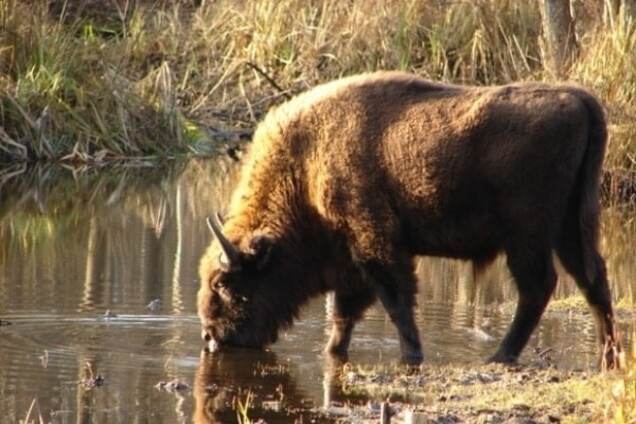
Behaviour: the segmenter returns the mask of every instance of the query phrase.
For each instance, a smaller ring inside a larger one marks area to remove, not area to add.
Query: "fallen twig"
[[[267,82],[271,85],[282,95],[288,99],[292,98],[291,94],[289,94],[288,90],[283,90],[278,83],[262,69],[253,63],[251,62],[246,62],[245,64],[254,70],[267,80]]]

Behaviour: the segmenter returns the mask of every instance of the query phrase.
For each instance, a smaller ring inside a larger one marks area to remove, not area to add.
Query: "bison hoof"
[[[420,351],[403,354],[401,360],[402,364],[407,365],[415,366],[420,365],[423,361],[424,357],[422,352]]]
[[[518,359],[516,355],[508,354],[497,352],[487,360],[487,363],[491,363],[512,364],[516,364]]]
[[[624,368],[625,362],[625,356],[620,345],[616,343],[609,346],[604,347],[604,353],[601,358],[600,368],[604,371],[607,370],[616,370]]]

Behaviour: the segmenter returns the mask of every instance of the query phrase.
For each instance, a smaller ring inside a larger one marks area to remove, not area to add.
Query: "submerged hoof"
[[[348,361],[348,350],[334,347],[327,346],[324,350],[324,354],[331,360],[339,362],[344,363]]]

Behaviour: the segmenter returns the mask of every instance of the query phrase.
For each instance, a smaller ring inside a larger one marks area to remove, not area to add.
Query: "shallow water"
[[[236,421],[235,399],[245,402],[248,391],[255,396],[250,416],[274,423],[320,414],[323,406],[345,401],[366,401],[347,397],[331,379],[329,362],[320,352],[328,337],[329,298],[317,298],[304,308],[301,320],[266,352],[237,350],[206,355],[201,353],[200,330],[195,307],[198,259],[210,239],[204,218],[216,210],[222,210],[236,176],[232,162],[220,159],[149,169],[123,168],[108,172],[46,168],[26,173],[0,174],[0,321],[11,325],[0,325],[0,423],[12,423],[25,418],[34,398],[36,402],[31,418],[40,413],[46,422],[151,422],[155,423]],[[419,304],[416,313],[428,363],[480,363],[493,352],[511,319],[516,293],[501,259],[475,282],[470,266],[457,261],[424,259],[418,262]],[[547,314],[526,349],[521,362],[537,361],[537,351],[551,350],[550,354],[558,367],[594,368],[596,359],[595,331],[590,315],[555,311]],[[602,243],[616,298],[631,299],[636,269],[632,247],[636,239],[635,225],[630,212],[606,211]],[[377,304],[355,330],[350,359],[357,363],[392,363],[399,355],[395,329]],[[158,382],[177,379],[190,387],[178,393],[155,389]],[[556,296],[562,298],[577,291],[572,282],[562,278]],[[92,388],[85,382],[102,375],[104,385]],[[160,307],[152,311],[146,306],[155,299],[161,299]],[[282,412],[275,410],[281,398],[286,407]],[[629,322],[623,324],[624,334],[629,335]]]

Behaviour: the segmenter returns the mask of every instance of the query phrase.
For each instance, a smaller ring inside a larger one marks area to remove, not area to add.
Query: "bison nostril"
[[[212,338],[209,332],[205,330],[202,330],[202,334],[201,335],[202,339],[206,342],[209,342]]]

